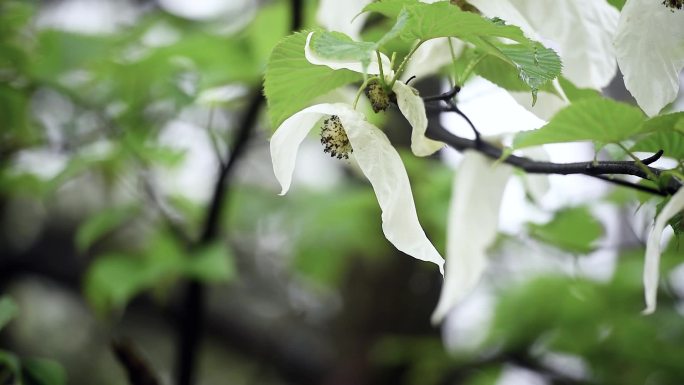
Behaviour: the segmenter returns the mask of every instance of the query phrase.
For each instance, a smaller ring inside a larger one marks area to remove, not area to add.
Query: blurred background
[[[549,178],[551,189],[542,197],[533,197],[525,187],[530,179],[520,175],[510,182],[502,208],[501,233],[491,256],[490,267],[476,291],[438,327],[428,321],[439,297],[442,277],[433,265],[417,261],[395,250],[382,235],[379,208],[369,183],[350,163],[327,158],[314,135],[301,147],[292,191],[282,198],[272,172],[267,142],[271,132],[261,91],[262,78],[272,46],[294,30],[317,27],[317,1],[181,0],[0,0],[0,329],[0,385],[8,384],[391,384],[420,385],[474,384],[680,384],[684,382],[684,253],[673,240],[663,257],[664,273],[657,313],[641,316],[643,245],[656,209],[648,197],[579,176]],[[410,177],[421,223],[438,250],[444,254],[446,217],[458,153],[448,150],[422,160],[409,154],[409,129],[395,110],[374,117],[400,150]],[[461,107],[487,135],[507,123],[507,130],[536,128],[543,124],[491,83],[478,79],[460,95]],[[593,148],[561,144],[549,149],[553,161],[592,159]],[[439,94],[443,85],[437,76],[416,83],[423,94]],[[431,124],[442,124],[457,132],[465,128],[456,117],[431,116]],[[369,19],[363,34],[372,38],[387,26],[387,20]],[[620,99],[626,95],[618,81],[605,92]],[[681,98],[672,109],[684,109]]]

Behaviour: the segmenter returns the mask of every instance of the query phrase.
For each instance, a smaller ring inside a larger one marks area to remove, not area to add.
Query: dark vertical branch
[[[302,28],[303,12],[303,0],[291,0],[291,9],[292,13],[291,14],[292,18],[291,23],[291,30],[294,32]]]
[[[195,383],[197,362],[204,320],[206,299],[204,286],[201,282],[193,280],[187,284],[182,301],[179,323],[178,347],[176,365],[178,385],[191,385]],[[215,241],[219,233],[221,216],[229,184],[230,173],[245,150],[258,116],[263,100],[261,89],[257,89],[250,99],[249,104],[241,122],[234,144],[229,155],[229,161],[221,165],[214,187],[214,191],[207,212],[201,237],[196,244],[197,248]]]
[[[234,143],[228,155],[222,159],[229,159],[225,163],[221,164],[210,203],[208,207],[202,234],[195,247],[207,245],[216,240],[220,229],[220,220],[229,187],[229,176],[235,165],[245,151],[258,117],[259,112],[264,100],[261,89],[257,89],[252,95],[238,128]],[[199,348],[203,327],[205,311],[205,287],[200,281],[190,281],[185,288],[178,328],[178,348],[176,361],[177,385],[193,385],[195,382]],[[303,4],[302,0],[291,0],[292,16],[291,25],[293,32],[301,28],[303,14],[302,10]]]

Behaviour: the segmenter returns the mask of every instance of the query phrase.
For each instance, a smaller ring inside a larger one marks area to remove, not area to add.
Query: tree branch
[[[191,385],[195,383],[196,364],[205,313],[205,288],[200,281],[192,280],[187,286],[182,304],[181,315],[178,328],[178,347],[176,360],[177,380],[177,385]],[[244,152],[251,135],[252,130],[256,123],[259,111],[264,101],[263,93],[260,88],[252,94],[242,120],[239,125],[240,130],[228,155],[221,158],[229,161],[221,163],[210,204],[208,208],[201,236],[197,243],[199,247],[213,242],[219,234],[220,220],[228,188],[228,177],[238,160]],[[291,29],[295,31],[301,29],[303,13],[303,0],[291,0]]]
[[[645,167],[641,165],[636,161],[597,161],[562,163],[556,163],[544,161],[537,161],[523,156],[511,155],[504,156],[504,151],[499,147],[480,139],[478,131],[465,114],[458,109],[453,99],[460,89],[457,85],[449,91],[442,94],[422,98],[426,102],[443,102],[447,105],[432,106],[427,104],[428,108],[441,112],[456,112],[465,119],[474,131],[476,136],[475,140],[464,138],[451,133],[441,126],[429,126],[426,133],[427,137],[442,142],[459,151],[474,150],[494,159],[521,169],[529,173],[566,175],[575,174],[587,175],[607,182],[658,195],[665,196],[673,194],[678,191],[682,184],[673,178],[667,185],[660,188],[651,187],[621,179],[614,178],[615,175],[631,175],[644,179],[648,179],[646,169],[657,176],[661,174],[662,170],[648,166],[659,159],[663,154],[662,150],[650,157],[640,160]]]
[[[205,287],[201,282],[194,280],[187,284],[184,294],[178,332],[178,348],[176,360],[177,380],[177,385],[191,385],[195,383],[196,362],[198,357],[199,345],[203,327],[205,311]],[[258,116],[259,110],[263,103],[263,96],[260,88],[252,94],[245,113],[240,123],[238,132],[235,141],[231,150],[224,159],[229,159],[226,163],[221,164],[214,188],[213,196],[208,207],[201,237],[197,243],[197,247],[209,244],[216,239],[220,228],[220,220],[228,187],[227,181],[231,171],[245,150]]]

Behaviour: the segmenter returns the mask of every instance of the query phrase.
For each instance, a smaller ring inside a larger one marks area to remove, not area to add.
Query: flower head
[[[337,157],[339,160],[343,158],[348,159],[350,154],[353,150],[340,119],[337,115],[333,115],[329,118],[324,120],[321,135],[321,143],[323,144],[325,153],[329,153],[331,157]]]

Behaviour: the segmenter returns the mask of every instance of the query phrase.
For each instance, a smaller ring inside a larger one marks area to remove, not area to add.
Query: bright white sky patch
[[[164,193],[182,195],[194,201],[201,202],[207,201],[210,197],[218,166],[218,162],[206,129],[176,119],[165,126],[160,135],[159,140],[160,144],[185,151],[184,159],[177,168],[169,169],[163,169],[158,171],[160,185]]]
[[[477,77],[471,81],[467,82],[456,98],[459,109],[467,115],[483,136],[490,136],[540,128],[545,122],[518,104],[515,100],[507,91],[480,77]],[[472,131],[463,118],[454,113],[442,114],[441,120],[444,126],[458,136],[473,137]]]
[[[238,17],[242,13],[259,4],[249,0],[195,0],[191,1],[185,0],[159,0],[160,6],[166,11],[177,16],[189,19],[198,20],[216,19],[223,16],[230,15]]]
[[[53,3],[43,8],[38,16],[37,23],[39,27],[46,27],[60,29],[72,32],[88,34],[103,34],[116,32],[121,27],[133,22],[138,13],[133,5],[126,1],[71,0]]]

